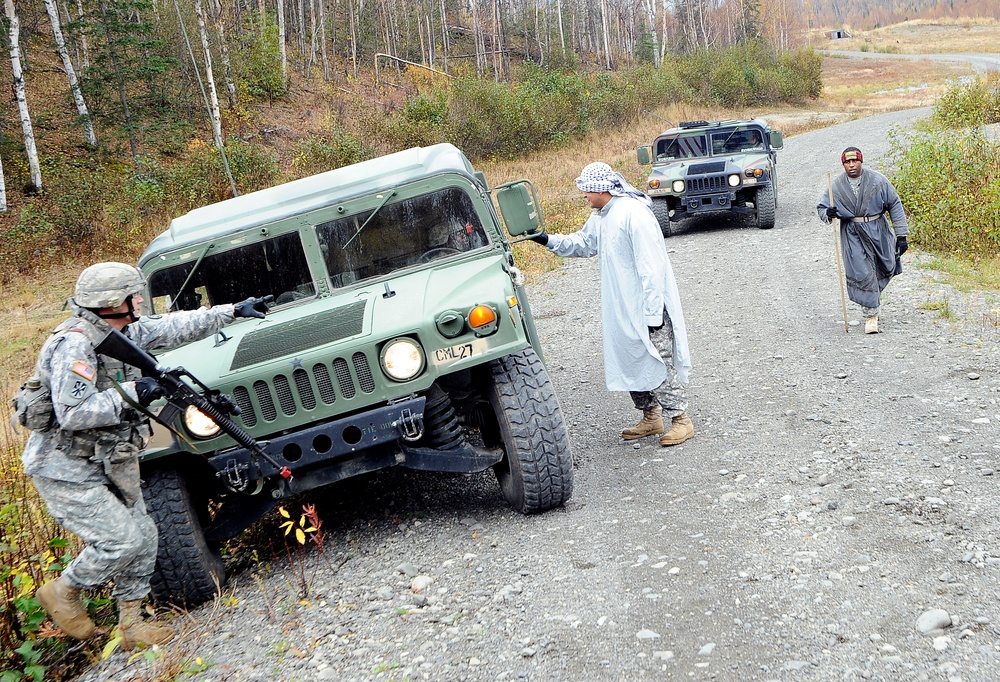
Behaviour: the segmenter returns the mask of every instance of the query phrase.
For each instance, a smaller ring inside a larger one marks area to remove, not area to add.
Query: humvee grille
[[[333,342],[359,334],[363,331],[363,323],[366,301],[360,301],[335,309],[300,318],[281,324],[259,327],[242,338],[233,358],[230,370],[236,370],[250,365],[301,352],[317,346]]]
[[[316,404],[315,394],[309,381],[307,372],[301,368],[294,371],[293,376],[298,394],[304,408],[308,410],[315,408]]]
[[[361,390],[365,393],[370,393],[374,391],[375,387],[374,377],[371,372],[366,356],[361,351],[354,354],[352,359],[359,382]]]
[[[347,399],[353,398],[356,392],[353,380],[350,374],[349,368],[346,360],[342,358],[338,358],[333,361],[333,366],[337,379],[338,385],[342,394]]]
[[[331,405],[340,397],[348,400],[356,396],[359,390],[370,395],[376,389],[376,382],[367,356],[360,351],[353,354],[350,363],[344,358],[335,358],[330,365],[319,363],[313,365],[310,372],[300,367],[293,371],[291,382],[285,374],[277,374],[268,382],[260,380],[253,383],[252,392],[256,400],[256,406],[251,397],[251,391],[244,386],[236,386],[233,390],[234,399],[241,412],[242,423],[248,428],[256,426],[260,420],[271,423],[278,417],[278,407],[285,416],[293,416],[299,409],[312,410],[317,406],[317,392],[324,405]],[[331,379],[330,366],[336,379],[336,387]],[[354,369],[353,376],[351,372],[352,364]]]
[[[695,178],[688,178],[687,183],[688,193],[693,194],[700,194],[721,191],[727,188],[726,178],[723,176],[711,176],[713,177]]]

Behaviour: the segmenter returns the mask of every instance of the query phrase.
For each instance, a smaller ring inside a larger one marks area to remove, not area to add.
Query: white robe
[[[649,338],[648,327],[659,327],[664,321],[664,309],[669,317],[674,335],[672,363],[681,382],[686,383],[691,365],[686,330],[679,293],[660,228],[650,209],[633,197],[614,197],[601,209],[594,211],[581,230],[569,235],[550,234],[547,247],[557,255],[565,257],[599,257],[601,280],[603,345],[606,387],[612,391],[650,391],[660,386],[666,378],[666,366]]]

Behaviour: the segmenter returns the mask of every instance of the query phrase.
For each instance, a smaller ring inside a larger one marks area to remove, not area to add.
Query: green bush
[[[978,77],[970,82],[956,84],[950,87],[934,105],[930,123],[931,127],[946,128],[958,128],[990,124],[1000,122],[1000,74],[992,73],[984,77]]]
[[[310,137],[296,143],[293,150],[292,167],[300,177],[306,176],[338,168],[371,158],[376,154],[359,139],[345,131],[337,129],[327,135]]]
[[[906,142],[893,138],[893,156],[897,169],[892,178],[907,212],[914,243],[926,250],[976,261],[1000,256],[1000,144],[986,139],[980,130],[968,132],[937,132],[925,133]]]

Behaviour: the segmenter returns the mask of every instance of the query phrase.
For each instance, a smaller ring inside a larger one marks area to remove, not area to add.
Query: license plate
[[[446,365],[468,359],[485,351],[488,346],[485,339],[475,339],[475,340],[440,349],[434,350],[434,362],[438,365]]]

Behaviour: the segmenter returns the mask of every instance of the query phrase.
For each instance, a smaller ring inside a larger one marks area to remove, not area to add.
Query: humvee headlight
[[[648,182],[648,187],[652,189],[658,189],[660,185],[660,181],[657,179],[650,179]]]
[[[683,193],[685,189],[685,182],[679,179],[673,181],[672,186],[672,191],[676,193]]]
[[[741,179],[739,174],[733,174],[728,177],[728,182],[729,186],[734,187],[738,187],[741,183]]]
[[[470,310],[468,317],[468,321],[469,325],[477,335],[484,336],[492,333],[496,330],[498,323],[498,316],[496,312],[492,307],[485,305],[477,305]]]
[[[764,169],[757,167],[753,167],[751,168],[747,168],[744,172],[747,178],[752,177],[759,178],[764,175]]]
[[[407,381],[418,375],[424,367],[424,356],[422,350],[413,340],[406,338],[398,338],[387,343],[383,349],[380,358],[382,367],[387,376],[397,381]]]
[[[219,433],[220,428],[216,422],[195,407],[189,405],[184,412],[184,424],[186,429],[193,435],[199,438],[210,438]]]

